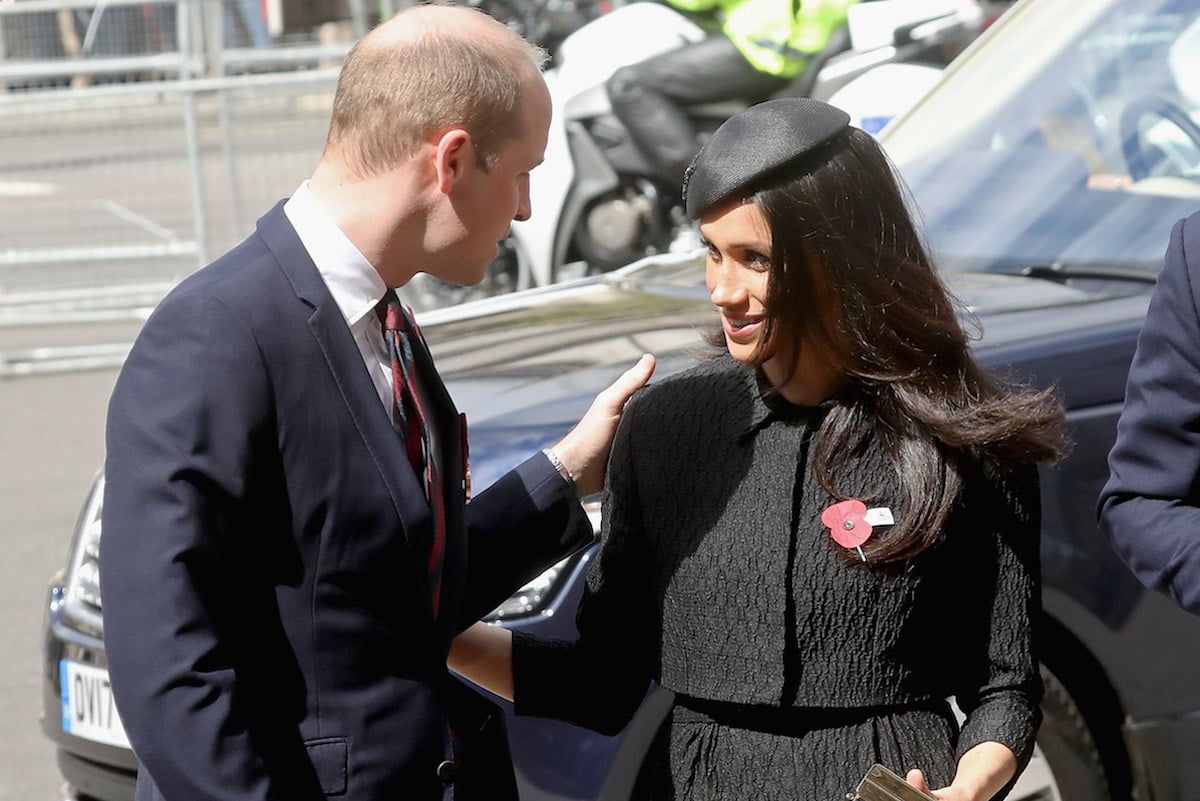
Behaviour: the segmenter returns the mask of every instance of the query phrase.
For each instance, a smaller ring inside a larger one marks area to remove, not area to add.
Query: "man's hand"
[[[583,497],[599,492],[603,487],[606,465],[611,444],[622,412],[626,403],[635,391],[646,384],[655,369],[655,358],[650,354],[645,354],[634,366],[625,372],[607,388],[598,394],[578,424],[551,449],[573,477],[579,494]]]

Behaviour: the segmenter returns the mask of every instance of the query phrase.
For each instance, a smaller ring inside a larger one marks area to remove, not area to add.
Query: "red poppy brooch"
[[[869,508],[859,499],[847,499],[835,503],[826,508],[821,515],[821,521],[829,529],[832,539],[839,545],[848,549],[854,549],[863,562],[867,561],[861,546],[870,538],[875,526],[890,525],[894,522],[891,511],[886,507]]]

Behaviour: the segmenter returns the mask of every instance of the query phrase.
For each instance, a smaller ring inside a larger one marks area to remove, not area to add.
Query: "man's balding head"
[[[467,130],[482,160],[490,165],[503,141],[522,134],[520,112],[525,91],[532,81],[540,81],[539,69],[545,64],[546,53],[483,12],[467,7],[421,5],[402,10],[366,34],[349,52],[337,85],[325,156],[340,159],[348,171],[361,177],[391,169],[413,155],[420,143],[431,136],[455,127]]]

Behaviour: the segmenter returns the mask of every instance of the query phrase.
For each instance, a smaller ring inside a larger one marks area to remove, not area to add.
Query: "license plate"
[[[129,748],[129,743],[113,700],[107,670],[63,659],[60,663],[60,670],[63,730],[73,735],[94,741],[120,747]]]

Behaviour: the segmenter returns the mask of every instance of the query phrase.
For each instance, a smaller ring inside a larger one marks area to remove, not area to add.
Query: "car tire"
[[[1058,677],[1043,665],[1041,671],[1044,687],[1042,704],[1043,720],[1037,736],[1037,744],[1053,785],[1043,797],[1054,798],[1056,793],[1060,801],[1112,801],[1112,793],[1099,747],[1084,715],[1067,688]]]

